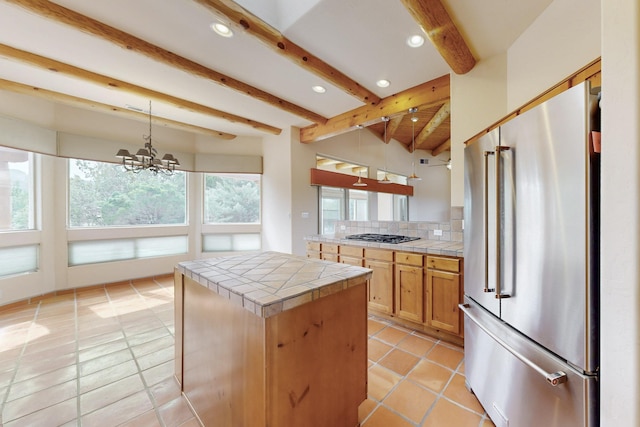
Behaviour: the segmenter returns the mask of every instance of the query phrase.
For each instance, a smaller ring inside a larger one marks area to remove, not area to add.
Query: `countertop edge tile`
[[[372,271],[367,268],[311,259],[301,256],[276,252],[254,253],[181,262],[176,267],[179,272],[228,300],[233,304],[244,308],[253,314],[266,318],[325,296],[334,294],[366,281],[371,277]],[[286,286],[287,283],[296,283],[292,286]],[[303,276],[296,280],[296,275]],[[238,268],[246,264],[246,268]]]

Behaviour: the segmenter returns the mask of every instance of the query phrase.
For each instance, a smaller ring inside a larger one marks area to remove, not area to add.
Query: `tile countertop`
[[[463,253],[464,243],[452,241],[436,240],[421,239],[399,244],[387,244],[354,240],[346,239],[346,235],[342,234],[335,234],[331,235],[315,235],[305,236],[304,240],[338,244],[343,245],[370,247],[400,251],[439,255],[453,256],[463,258]]]
[[[259,316],[266,318],[325,296],[336,293],[369,279],[372,273],[370,269],[275,252],[264,252],[255,254],[213,258],[182,262],[177,267],[179,272],[213,291]]]

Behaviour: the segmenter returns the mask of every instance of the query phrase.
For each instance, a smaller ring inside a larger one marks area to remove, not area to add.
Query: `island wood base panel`
[[[358,425],[358,406],[366,399],[367,385],[367,299],[365,282],[267,318],[258,316],[181,274],[176,273],[176,376],[188,401],[202,425],[209,427],[254,426],[258,427],[299,426],[335,426],[354,427]]]

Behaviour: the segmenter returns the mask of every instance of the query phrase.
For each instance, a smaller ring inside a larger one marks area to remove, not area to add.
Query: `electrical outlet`
[[[427,164],[429,163],[429,159],[424,158],[420,158],[419,161],[420,164]]]
[[[345,231],[346,230],[346,226],[344,225],[340,225],[340,229],[341,231]]]
[[[441,229],[437,229],[435,230],[434,231],[434,236],[442,236],[442,234],[443,234]]]
[[[303,219],[308,219],[309,217],[309,212],[303,212],[302,211],[301,216]]]

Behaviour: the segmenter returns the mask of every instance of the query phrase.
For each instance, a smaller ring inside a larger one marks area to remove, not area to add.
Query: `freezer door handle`
[[[552,386],[557,386],[567,382],[568,378],[566,373],[561,371],[550,373],[546,371],[518,351],[507,344],[507,343],[497,336],[486,327],[476,318],[471,313],[469,304],[459,304],[459,307],[465,315],[490,337],[505,349],[518,359],[534,370],[546,379],[547,382]]]
[[[484,222],[484,229],[483,233],[484,247],[484,255],[485,253],[484,262],[484,287],[483,291],[486,293],[494,292],[496,290],[489,287],[489,240],[488,236],[489,224],[489,194],[488,187],[489,189],[488,157],[496,153],[493,151],[484,151],[484,216],[483,214]]]
[[[497,146],[495,149],[495,173],[496,177],[495,181],[496,205],[495,231],[496,237],[496,267],[495,276],[496,280],[495,291],[495,298],[499,299],[510,298],[510,294],[503,294],[501,290],[501,255],[502,251],[501,246],[501,217],[502,209],[501,184],[502,180],[501,167],[501,151],[507,151],[511,148],[507,146]]]

